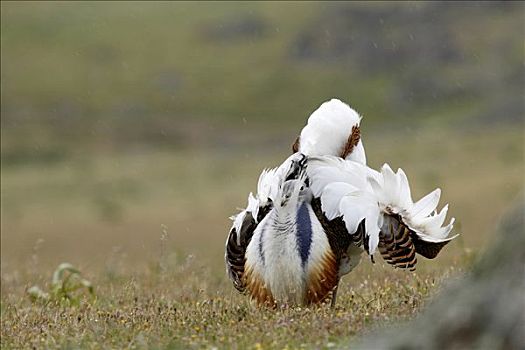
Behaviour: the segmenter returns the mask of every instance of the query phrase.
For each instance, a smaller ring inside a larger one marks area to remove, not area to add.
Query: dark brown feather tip
[[[354,148],[358,143],[360,139],[360,129],[358,125],[356,125],[352,127],[352,131],[348,138],[348,139],[341,153],[341,157],[344,159],[350,154],[351,154]]]
[[[415,246],[416,252],[426,258],[430,259],[434,259],[439,253],[444,246],[451,241],[439,242],[427,242],[421,239],[414,234],[413,240]]]
[[[295,141],[292,145],[292,149],[293,153],[297,153],[299,151],[300,141],[300,136],[298,136]]]

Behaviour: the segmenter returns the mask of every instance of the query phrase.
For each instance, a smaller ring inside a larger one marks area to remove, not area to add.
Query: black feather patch
[[[234,285],[237,290],[244,292],[246,288],[244,276],[245,268],[245,256],[247,248],[252,238],[257,225],[251,212],[247,212],[240,227],[240,232],[237,232],[235,228],[232,228],[229,234],[226,246],[226,252],[225,257],[228,274]],[[257,222],[261,222],[273,207],[273,203],[271,201],[266,205],[258,208]]]
[[[304,267],[308,259],[310,251],[312,240],[312,227],[309,210],[306,203],[302,203],[298,210],[297,215],[297,231],[296,233],[302,265]]]
[[[243,279],[245,263],[245,255],[247,247],[252,237],[256,227],[257,226],[251,212],[247,212],[240,228],[240,232],[238,233],[235,228],[232,228],[229,234],[226,249],[226,264],[228,273],[236,289],[243,293],[246,287]],[[238,242],[238,234],[239,236],[239,245]]]
[[[417,253],[425,257],[425,258],[432,259],[436,257],[444,246],[451,241],[439,242],[428,242],[421,239],[416,235],[414,234],[412,238],[414,243],[415,249]]]

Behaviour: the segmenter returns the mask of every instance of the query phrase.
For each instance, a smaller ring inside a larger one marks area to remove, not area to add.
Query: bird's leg
[[[335,308],[336,299],[337,293],[338,285],[337,283],[332,292],[331,308],[333,308],[331,309]]]

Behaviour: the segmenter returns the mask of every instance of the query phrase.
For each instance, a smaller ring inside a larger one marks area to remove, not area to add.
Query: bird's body
[[[358,114],[341,101],[333,100],[323,104],[311,117],[293,147],[294,153],[277,168],[263,171],[259,179],[257,195],[249,195],[247,208],[236,216],[226,244],[226,258],[227,272],[238,290],[249,295],[260,304],[273,305],[302,305],[321,302],[331,295],[333,303],[340,278],[359,265],[363,251],[372,256],[377,249],[387,263],[400,268],[414,269],[417,261],[416,254],[433,259],[453,237],[448,237],[453,222],[442,228],[447,206],[439,214],[435,211],[441,191],[437,190],[413,204],[406,175],[400,169],[395,174],[387,164],[378,172],[366,166],[366,158],[360,135]]]
[[[251,295],[254,295],[259,303],[273,303],[277,300],[282,303],[301,304],[320,301],[325,298],[335,285],[337,281],[337,270],[335,256],[331,249],[326,236],[309,203],[291,203],[290,208],[273,209],[257,228],[247,250],[246,259],[246,283]],[[289,212],[283,215],[282,211]],[[296,217],[287,217],[288,214]]]
[[[286,304],[303,304],[316,303],[325,299],[338,283],[339,277],[340,260],[330,244],[328,236],[312,206],[312,192],[302,180],[289,180],[284,188],[290,192],[279,193],[273,208],[259,224],[255,230],[246,252],[246,274],[245,281],[247,290],[259,303],[273,304],[277,301]]]

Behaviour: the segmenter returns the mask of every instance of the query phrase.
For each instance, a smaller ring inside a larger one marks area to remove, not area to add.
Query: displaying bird
[[[278,168],[263,170],[259,178],[256,195],[249,194],[247,208],[233,217],[233,224],[227,239],[225,256],[227,272],[236,289],[249,295],[261,305],[306,305],[323,301],[331,296],[332,307],[335,303],[339,280],[358,265],[364,252],[372,258],[377,249],[386,262],[398,268],[415,269],[418,255],[433,259],[445,245],[456,236],[449,237],[455,219],[443,227],[448,207],[436,212],[441,190],[436,190],[416,202],[412,201],[408,179],[401,168],[395,173],[386,163],[379,172],[367,167],[365,151],[360,135],[360,116],[344,102],[333,99],[322,104],[311,116],[292,147],[293,153]]]

